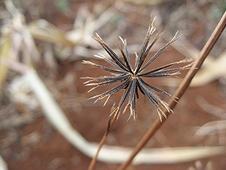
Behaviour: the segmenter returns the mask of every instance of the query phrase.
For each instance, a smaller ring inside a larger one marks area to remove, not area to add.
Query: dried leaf
[[[58,44],[61,44],[65,46],[74,46],[74,43],[73,43],[67,39],[66,35],[63,31],[51,24],[45,20],[41,19],[38,20],[33,22],[28,25],[29,30],[32,36],[36,39],[38,39],[42,41],[45,41]]]

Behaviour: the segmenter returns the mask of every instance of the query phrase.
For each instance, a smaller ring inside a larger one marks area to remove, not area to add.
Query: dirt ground
[[[74,169],[83,170],[87,169],[91,159],[80,152],[74,147],[58,132],[51,126],[43,115],[40,107],[34,111],[30,110],[20,103],[14,103],[8,100],[7,96],[1,102],[0,108],[11,107],[20,114],[24,115],[29,114],[36,116],[32,121],[12,127],[10,127],[0,131],[0,153],[7,163],[9,170],[20,170],[24,169],[35,170],[52,170],[70,170]],[[111,97],[107,105],[103,107],[101,102],[94,103],[87,98],[105,91],[110,87],[99,88],[90,93],[86,92],[90,89],[83,85],[84,80],[79,77],[91,76],[106,75],[106,72],[96,68],[81,64],[81,59],[73,61],[57,61],[57,70],[55,75],[49,74],[48,69],[38,65],[39,75],[53,95],[69,119],[74,128],[80,132],[84,138],[91,142],[99,142],[106,129],[109,112],[113,103],[119,101],[120,97],[120,92]],[[203,136],[195,135],[198,128],[209,122],[223,119],[207,112],[207,104],[223,109],[222,114],[226,114],[225,96],[226,96],[218,79],[202,86],[189,88],[179,102],[174,110],[175,114],[171,115],[146,146],[148,148],[155,148],[197,146],[226,146],[226,140],[225,129],[218,130],[217,132]],[[137,105],[137,118],[135,122],[133,119],[128,120],[129,115],[128,111],[120,116],[110,133],[105,144],[112,145],[134,147],[152,124],[158,117],[155,109],[145,97],[141,95]],[[44,18],[65,31],[69,30],[72,25],[74,16],[81,5],[86,5],[91,6],[96,2],[78,1],[67,1],[69,5],[70,10],[62,12],[58,7],[50,4],[58,2],[53,0],[48,2],[39,1],[41,5],[49,9],[42,11],[40,18]],[[163,170],[186,170],[190,167],[195,167],[197,161],[201,162],[203,170],[208,169],[209,164],[213,170],[224,170],[226,167],[226,160],[225,155],[222,155],[185,163],[171,164],[131,165],[127,170],[133,170],[137,169],[142,170],[150,169]],[[140,21],[135,14],[130,15],[126,13],[125,18],[130,21],[137,21],[135,29],[131,28],[122,36],[129,41],[142,42],[142,38],[145,34],[145,26],[140,26],[140,24],[145,24],[149,16],[146,16],[145,21]],[[198,39],[191,31],[184,36],[191,38],[191,41],[199,50],[205,42],[208,31],[204,29],[202,23],[196,22]],[[186,57],[170,46],[165,53],[154,63],[158,65],[182,59]],[[160,78],[160,80],[148,80],[148,82],[171,93],[175,91],[176,87],[173,87]],[[166,15],[174,10],[173,4],[157,4],[156,9],[166,10],[163,12],[159,12],[161,15],[160,20],[167,25],[167,19],[163,19],[162,15]],[[97,162],[95,168],[99,170],[111,170],[115,169],[120,165]],[[130,3],[124,8],[135,7],[140,10],[145,9],[148,14],[148,7],[155,9],[155,5],[147,6]],[[28,22],[33,20],[29,8],[25,8],[24,14]],[[62,83],[68,75],[72,75],[73,81],[70,85]],[[174,3],[179,8],[186,2]],[[105,65],[103,61],[91,59],[97,63]],[[208,5],[201,9],[207,12]],[[161,96],[166,101],[170,100],[163,96]],[[104,30],[99,31],[105,36]],[[182,77],[187,73],[185,72],[179,77]],[[199,39],[200,43],[195,40]],[[149,56],[153,55],[152,51]],[[204,34],[202,30],[206,31]]]

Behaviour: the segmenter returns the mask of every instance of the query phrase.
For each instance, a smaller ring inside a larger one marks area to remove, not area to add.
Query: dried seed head
[[[145,95],[156,108],[161,121],[163,117],[167,118],[163,110],[165,110],[170,113],[173,112],[169,107],[167,103],[161,100],[159,96],[154,93],[156,92],[161,93],[171,98],[173,97],[169,93],[151,85],[144,81],[143,77],[149,78],[158,77],[167,77],[177,75],[183,70],[190,68],[191,64],[180,67],[173,67],[183,63],[188,62],[188,60],[183,60],[167,64],[153,69],[148,71],[144,71],[169,45],[178,39],[178,31],[172,39],[161,48],[149,59],[144,63],[147,57],[150,50],[154,44],[160,37],[163,34],[158,32],[150,44],[151,37],[154,33],[156,29],[154,26],[154,17],[150,22],[148,30],[146,36],[139,54],[135,53],[136,58],[134,68],[131,64],[130,57],[127,48],[127,42],[122,37],[118,37],[122,43],[118,44],[123,60],[106,44],[100,36],[96,32],[96,36],[93,37],[106,51],[109,54],[110,58],[100,54],[94,56],[103,59],[114,68],[111,68],[104,66],[88,61],[83,61],[82,63],[91,65],[100,68],[113,74],[112,76],[90,77],[83,77],[88,80],[83,83],[87,86],[95,86],[88,91],[89,92],[93,90],[98,87],[116,83],[120,84],[107,91],[95,96],[91,97],[91,99],[96,99],[95,102],[106,98],[104,105],[105,105],[111,96],[121,90],[125,90],[119,102],[117,107],[114,106],[111,110],[111,115],[114,115],[118,118],[122,107],[124,106],[123,112],[125,112],[129,106],[130,114],[129,118],[132,117],[136,120],[136,102],[139,96],[138,91]],[[178,100],[175,97],[174,100]]]

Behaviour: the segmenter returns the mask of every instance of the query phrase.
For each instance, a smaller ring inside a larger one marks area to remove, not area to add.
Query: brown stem
[[[99,152],[106,140],[107,134],[105,134],[102,138],[99,144],[99,145],[98,149],[95,155],[92,159],[89,165],[88,170],[93,170],[94,167],[98,156]]]
[[[192,79],[200,68],[205,59],[213,47],[223,31],[225,27],[226,23],[226,12],[225,12],[218,24],[217,26],[208,40],[197,58],[192,67],[188,72],[187,74],[177,89],[174,94],[174,97],[180,99],[183,94],[188,87]],[[146,133],[139,142],[136,146],[132,153],[127,161],[120,166],[117,170],[125,170],[131,163],[134,158],[137,154],[146,144],[149,140],[154,134],[161,126],[166,120],[167,119],[163,119],[162,122],[158,119],[157,119],[152,126]],[[172,110],[173,109],[177,103],[172,98],[169,102],[169,106]],[[169,112],[165,111],[166,116],[169,116]]]
[[[95,155],[92,159],[89,165],[88,170],[93,170],[94,167],[97,160],[98,155],[100,151],[100,150],[105,142],[108,134],[110,130],[110,129],[114,124],[117,119],[119,112],[118,108],[117,110],[116,108],[115,112],[111,113],[109,117],[108,124],[106,131],[101,140],[98,147],[97,151]]]

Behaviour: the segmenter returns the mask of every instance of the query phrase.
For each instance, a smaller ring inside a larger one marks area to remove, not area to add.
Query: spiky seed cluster
[[[136,58],[134,67],[132,67],[129,54],[127,48],[127,42],[120,37],[121,42],[119,46],[123,59],[122,61],[117,54],[107,45],[97,33],[94,38],[106,51],[109,54],[110,58],[105,56],[101,54],[95,55],[95,56],[104,60],[115,68],[109,68],[102,65],[99,65],[89,61],[83,61],[84,64],[92,65],[107,71],[111,73],[111,76],[91,77],[82,77],[89,80],[84,83],[87,86],[94,86],[89,92],[95,89],[95,88],[119,82],[119,85],[101,94],[91,97],[91,99],[96,99],[96,101],[106,98],[105,104],[112,95],[121,90],[124,89],[123,95],[117,107],[114,108],[112,112],[118,114],[125,103],[127,99],[128,101],[123,111],[124,113],[129,105],[130,108],[130,117],[136,118],[136,114],[135,110],[136,106],[136,101],[139,97],[138,92],[139,91],[147,97],[156,108],[161,121],[162,120],[162,116],[166,117],[163,111],[165,108],[169,113],[173,111],[169,108],[167,103],[160,99],[160,97],[153,92],[159,92],[171,98],[173,97],[170,94],[145,82],[142,78],[143,77],[151,78],[156,77],[167,77],[179,74],[181,70],[187,69],[187,66],[173,68],[171,67],[181,63],[187,62],[184,60],[170,63],[153,69],[148,71],[144,71],[169,45],[178,39],[178,31],[172,39],[161,48],[144,64],[144,62],[150,50],[154,44],[160,37],[162,33],[156,35],[150,44],[149,42],[151,37],[154,33],[156,29],[153,24],[154,20],[151,19],[147,33],[140,52],[139,54],[135,54]]]

